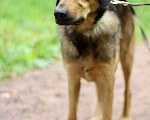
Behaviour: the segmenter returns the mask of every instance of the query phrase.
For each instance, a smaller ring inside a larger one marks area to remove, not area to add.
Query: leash
[[[111,3],[115,5],[119,5],[128,6],[146,6],[150,5],[150,3],[132,3],[124,1],[115,0],[111,0]],[[150,52],[150,48],[148,40],[146,35],[141,25],[139,20],[135,14],[134,15],[134,19],[139,27],[141,31],[142,37],[145,45],[148,49]]]
[[[119,5],[128,6],[146,6],[150,5],[150,3],[132,3],[124,1],[115,0],[111,0],[111,3],[115,5]]]

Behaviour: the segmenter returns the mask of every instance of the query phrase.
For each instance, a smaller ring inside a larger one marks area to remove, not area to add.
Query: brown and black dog
[[[110,0],[58,0],[56,9],[54,13],[56,21],[58,25],[59,38],[61,39],[62,54],[64,65],[67,72],[68,77],[69,97],[69,105],[68,120],[78,120],[76,115],[77,111],[77,106],[80,88],[80,79],[83,78],[89,81],[95,82],[97,90],[97,105],[95,113],[91,120],[112,120],[113,88],[114,90],[115,73],[119,60],[121,61],[122,67],[124,73],[125,81],[125,92],[124,107],[122,115],[120,120],[131,120],[130,109],[131,102],[130,101],[130,77],[132,66],[133,61],[134,45],[135,33],[133,15],[133,9],[130,7],[124,7],[121,5],[117,5],[115,6],[110,3]]]

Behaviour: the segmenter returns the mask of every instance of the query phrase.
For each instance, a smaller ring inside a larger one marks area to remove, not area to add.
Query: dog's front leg
[[[69,95],[69,107],[68,120],[77,120],[76,114],[77,112],[76,113],[77,109],[77,106],[79,94],[80,88],[80,77],[78,75],[74,74],[73,74],[69,72],[68,75],[68,81]]]
[[[98,101],[97,106],[94,117],[90,120],[112,120],[112,112],[113,96],[114,81],[114,77],[113,73],[109,73],[109,69],[107,72],[108,73],[102,73],[100,78],[95,81],[97,89],[97,93]]]

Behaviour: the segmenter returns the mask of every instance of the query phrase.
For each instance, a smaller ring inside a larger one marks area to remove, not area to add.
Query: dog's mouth
[[[78,25],[82,24],[85,20],[84,18],[81,18],[77,20],[74,20],[70,18],[69,19],[61,20],[57,19],[55,20],[58,25]]]

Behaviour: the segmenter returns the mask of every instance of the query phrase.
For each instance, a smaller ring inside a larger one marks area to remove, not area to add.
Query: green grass
[[[136,13],[136,15],[137,15],[142,26],[149,40],[150,40],[150,14],[149,9],[150,11],[150,6],[137,6],[139,7],[134,7],[134,9]],[[138,26],[136,26],[136,38],[137,42],[142,42],[141,31],[140,31]],[[142,0],[134,1],[128,0],[128,1],[136,3],[146,3],[150,2],[149,0]]]
[[[1,4],[0,11],[0,79],[12,76],[23,73],[27,70],[29,69],[33,69],[39,67],[43,67],[47,66],[55,60],[60,59],[60,44],[58,38],[57,40],[56,24],[54,23],[54,19],[53,12],[55,8],[55,0],[0,0],[0,6]]]
[[[56,26],[54,19],[53,12],[55,8],[55,4],[56,0],[0,0],[0,79],[21,74],[30,69],[34,69],[38,67],[45,67],[49,65],[55,61],[56,60],[60,59],[60,43],[57,37]],[[150,7],[148,6],[146,7],[135,7],[136,12],[147,35],[150,40],[150,15],[149,11]],[[142,41],[141,36],[141,34],[137,26],[137,41]],[[149,0],[139,0],[137,1],[129,1],[132,2],[149,2]]]

